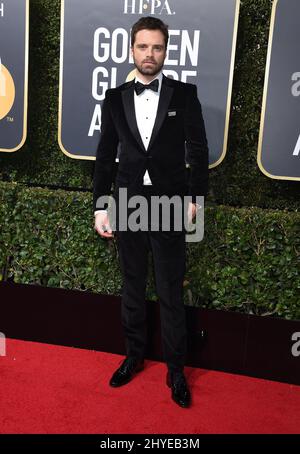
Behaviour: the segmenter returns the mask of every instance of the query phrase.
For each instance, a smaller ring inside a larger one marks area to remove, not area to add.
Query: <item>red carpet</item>
[[[181,409],[170,399],[170,391],[165,384],[166,366],[161,363],[147,361],[145,370],[136,376],[132,382],[121,388],[115,389],[108,386],[108,379],[124,357],[116,355],[80,349],[12,340],[8,339],[7,344],[7,357],[0,357],[0,434],[15,433],[19,434],[32,433],[85,433],[114,434],[119,433],[174,434],[231,433],[300,433],[300,387],[298,386],[205,370],[186,368],[186,375],[191,386],[193,404],[190,409]]]

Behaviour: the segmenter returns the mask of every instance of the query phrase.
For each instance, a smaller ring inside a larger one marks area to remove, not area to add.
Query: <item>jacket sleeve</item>
[[[189,193],[194,203],[196,200],[196,196],[206,196],[208,191],[208,173],[209,175],[208,147],[205,128],[200,101],[197,96],[197,86],[189,84],[189,92],[187,95],[186,106],[184,120],[185,135],[187,150],[187,162],[190,166],[189,177]]]
[[[110,196],[111,190],[115,160],[117,153],[119,140],[112,116],[111,111],[111,90],[107,90],[106,93],[102,108],[101,123],[101,137],[97,149],[93,183],[93,210],[101,208],[107,208],[107,205],[103,207],[97,207],[97,201],[100,196]]]

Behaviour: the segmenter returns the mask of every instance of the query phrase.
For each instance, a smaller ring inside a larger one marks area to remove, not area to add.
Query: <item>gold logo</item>
[[[136,69],[134,69],[127,75],[126,82],[128,82],[134,79],[136,75]]]
[[[0,57],[0,120],[2,120],[10,111],[14,103],[15,97],[15,85],[12,77],[10,73],[6,67],[2,63]]]

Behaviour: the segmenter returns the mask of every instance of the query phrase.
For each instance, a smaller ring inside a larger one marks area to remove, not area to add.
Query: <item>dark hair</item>
[[[157,30],[161,31],[164,36],[165,42],[165,47],[167,48],[168,41],[169,37],[168,29],[168,25],[164,23],[164,22],[157,18],[149,16],[140,18],[134,25],[133,25],[131,33],[131,45],[133,48],[134,44],[136,35],[139,31],[144,30]]]

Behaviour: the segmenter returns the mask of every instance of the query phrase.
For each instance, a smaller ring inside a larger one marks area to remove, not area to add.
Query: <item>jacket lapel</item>
[[[134,97],[134,81],[124,90],[122,92],[122,98],[126,119],[130,129],[133,135],[144,152],[148,152],[153,144],[162,125],[166,115],[171,98],[173,94],[174,88],[171,83],[171,79],[169,79],[163,75],[162,85],[160,95],[156,118],[151,137],[147,151],[146,150],[143,144],[143,142],[138,129],[135,112]]]
[[[151,137],[148,148],[148,152],[149,151],[154,142],[166,116],[167,112],[173,93],[174,89],[170,82],[172,81],[163,75],[162,85],[161,89],[159,102],[157,112],[156,120],[153,129]]]
[[[144,152],[146,152],[145,148],[138,129],[135,112],[134,97],[134,79],[129,87],[122,91],[122,99],[124,107],[125,116],[129,127],[133,135]]]

